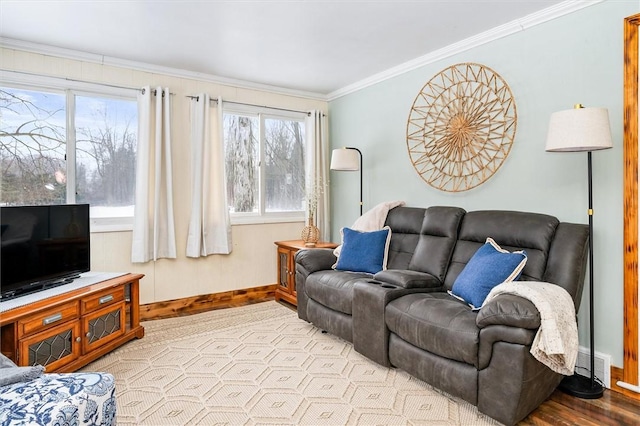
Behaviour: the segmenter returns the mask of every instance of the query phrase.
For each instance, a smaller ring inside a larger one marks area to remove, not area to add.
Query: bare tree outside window
[[[302,122],[276,119],[265,119],[265,150],[266,184],[265,198],[266,204],[265,208],[266,212],[275,211],[299,211],[304,209],[305,189],[305,163],[304,140],[304,126]]]
[[[224,119],[225,149],[225,160],[227,183],[227,199],[231,212],[254,212],[258,210],[259,197],[258,178],[259,150],[258,141],[258,121],[256,117],[225,114]]]
[[[77,96],[75,121],[76,127],[76,174],[77,198],[78,202],[91,204],[92,217],[106,217],[133,216],[133,209],[135,201],[135,176],[137,137],[137,106],[135,101],[105,98]]]
[[[60,94],[4,88],[0,88],[0,159],[1,179],[0,204],[9,205],[63,204],[66,199],[66,165],[65,96]]]
[[[133,215],[135,183],[135,164],[137,140],[137,106],[135,100],[75,95],[74,110],[70,111],[66,106],[66,95],[10,88],[0,88],[0,149],[1,183],[0,203],[6,205],[63,204],[69,200],[80,203],[89,203],[91,207],[91,217],[129,217]],[[68,165],[66,160],[67,142],[66,122],[70,113],[75,124],[75,140],[69,141],[76,155],[76,165]],[[75,176],[76,188],[67,188],[70,176]],[[72,191],[71,197],[67,197],[67,191]]]
[[[225,163],[227,182],[227,199],[232,213],[250,213],[300,212],[304,210],[305,186],[304,122],[300,120],[273,118],[266,118],[260,114],[253,116],[224,113]],[[259,211],[264,204],[264,212]],[[261,128],[265,134],[259,134]]]

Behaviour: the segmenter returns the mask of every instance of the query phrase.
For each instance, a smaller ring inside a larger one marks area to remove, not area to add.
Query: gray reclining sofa
[[[583,287],[588,251],[588,226],[579,224],[562,223],[554,217],[541,214],[510,211],[482,211],[466,212],[460,207],[436,207],[425,208],[397,207],[388,212],[386,223],[392,230],[387,268],[374,275],[333,270],[336,259],[331,249],[302,250],[296,254],[296,276],[298,316],[322,329],[353,343],[355,350],[381,365],[397,367],[452,395],[459,397],[477,406],[480,412],[508,425],[517,423],[549,397],[563,377],[539,362],[530,353],[531,345],[540,323],[540,314],[530,301],[513,295],[501,294],[476,311],[447,293],[468,261],[489,236],[505,250],[526,250],[528,261],[519,279],[554,283],[566,289],[573,299],[577,312]]]

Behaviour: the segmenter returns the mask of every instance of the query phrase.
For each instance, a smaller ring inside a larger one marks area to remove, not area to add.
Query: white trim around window
[[[114,99],[135,100],[137,92],[142,89],[121,87],[106,84],[94,83],[22,72],[16,72],[4,70],[0,70],[0,86],[35,91],[48,91],[61,94],[66,94],[66,103],[67,117],[66,124],[67,146],[67,164],[75,164],[75,124],[73,114],[69,111],[75,111],[74,105],[76,96],[112,98]],[[90,222],[92,233],[109,232],[132,231],[133,217],[91,217]],[[68,176],[67,188],[75,188],[75,173]],[[75,203],[75,191],[67,191],[67,203]],[[72,139],[73,145],[68,142]]]
[[[265,169],[261,166],[259,167],[260,179],[260,186],[259,208],[260,212],[230,212],[231,225],[247,225],[256,224],[305,222],[305,212],[302,208],[300,211],[270,212],[265,211]],[[286,111],[270,108],[266,106],[261,106],[245,105],[233,103],[223,104],[223,113],[228,114],[246,115],[258,117],[259,121],[259,131],[262,136],[264,132],[264,119],[289,120],[301,121],[304,124],[307,114],[302,112]],[[264,150],[263,141],[260,141],[260,148],[259,161],[264,164]]]

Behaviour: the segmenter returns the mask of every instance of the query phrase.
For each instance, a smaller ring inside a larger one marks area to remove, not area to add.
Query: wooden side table
[[[302,240],[292,240],[288,241],[280,241],[275,243],[277,247],[277,270],[278,276],[277,287],[275,293],[275,301],[284,300],[297,307],[297,295],[295,283],[295,254],[302,249],[330,248],[332,249],[338,246],[338,244],[327,242],[318,242],[315,247],[306,247]]]

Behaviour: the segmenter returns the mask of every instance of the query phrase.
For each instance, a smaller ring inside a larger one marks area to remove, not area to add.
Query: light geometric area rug
[[[471,404],[442,392],[398,369],[383,367],[356,352],[350,343],[333,336],[298,318],[296,313],[274,301],[214,311],[183,317],[143,322],[146,337],[128,343],[85,367],[81,371],[104,371],[113,374],[116,380],[117,410],[117,425],[356,425],[495,425],[499,424],[481,413]]]

